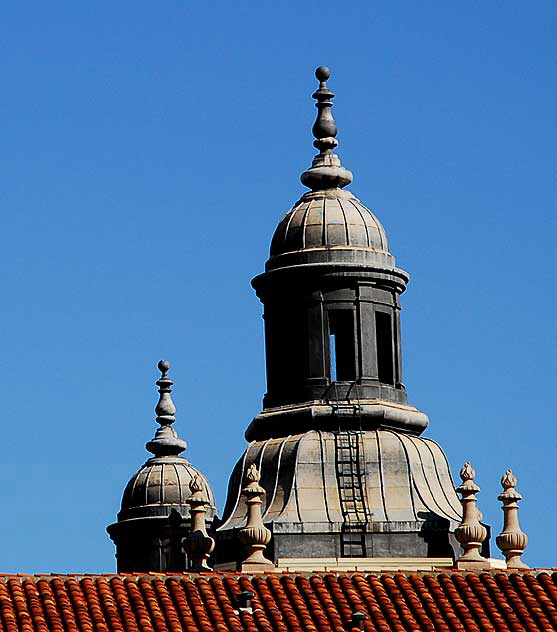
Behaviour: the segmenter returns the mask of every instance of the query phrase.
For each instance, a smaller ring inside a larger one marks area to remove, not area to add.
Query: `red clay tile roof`
[[[457,632],[464,631],[538,631],[557,630],[557,570],[519,572],[496,571],[475,573],[454,572],[422,573],[330,573],[247,575],[233,573],[121,575],[0,576],[0,632],[340,632],[350,630],[351,614],[357,611],[366,612],[365,630],[386,632],[429,631]],[[253,610],[238,609],[237,595],[244,590],[254,591]]]

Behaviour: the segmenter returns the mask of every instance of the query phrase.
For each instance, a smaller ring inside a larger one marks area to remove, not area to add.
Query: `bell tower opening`
[[[378,375],[379,382],[390,384],[394,384],[394,358],[392,318],[390,314],[378,310],[375,314]]]
[[[329,348],[329,378],[331,383],[353,381],[356,379],[356,355],[354,329],[354,314],[352,310],[342,309],[328,310]]]

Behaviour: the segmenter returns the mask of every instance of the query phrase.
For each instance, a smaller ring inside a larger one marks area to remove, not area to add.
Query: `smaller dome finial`
[[[157,431],[154,438],[146,444],[146,449],[151,452],[157,457],[164,456],[178,455],[185,450],[187,446],[186,442],[179,438],[172,425],[175,421],[176,408],[171,396],[173,381],[167,377],[168,372],[170,368],[170,363],[166,360],[160,360],[157,365],[160,372],[161,376],[156,383],[159,388],[158,391],[160,395],[155,410],[157,416],[156,420],[160,427]]]
[[[316,105],[318,112],[312,131],[315,138],[314,145],[320,152],[313,160],[311,168],[302,174],[301,179],[303,184],[314,191],[342,188],[353,181],[351,172],[341,166],[340,159],[333,151],[338,145],[336,138],[338,129],[331,110],[333,105],[331,100],[335,95],[329,89],[326,83],[332,73],[327,66],[319,66],[314,73],[320,83],[318,88],[312,96],[317,101]]]

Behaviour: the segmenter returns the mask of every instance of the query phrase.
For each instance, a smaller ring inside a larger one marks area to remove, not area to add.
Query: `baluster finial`
[[[319,150],[319,154],[313,159],[312,166],[302,174],[301,179],[302,183],[313,191],[317,191],[341,188],[352,182],[352,173],[342,166],[339,157],[333,152],[339,143],[336,139],[338,131],[332,112],[333,104],[331,100],[335,95],[327,86],[327,81],[332,73],[327,66],[321,66],[316,69],[315,74],[319,82],[319,87],[312,96],[317,101],[316,106],[318,110],[317,117],[312,129],[315,140],[313,144]]]
[[[455,490],[461,494],[461,501],[463,512],[461,523],[454,531],[454,535],[461,545],[464,552],[456,561],[458,567],[475,566],[487,566],[489,562],[480,552],[483,542],[487,536],[487,528],[480,523],[480,514],[477,505],[476,493],[480,491],[479,486],[473,482],[476,474],[468,460],[459,473],[463,483]]]
[[[153,439],[146,444],[146,449],[152,453],[157,457],[178,455],[186,449],[187,445],[185,441],[179,438],[175,430],[172,426],[176,419],[175,415],[176,409],[171,396],[173,382],[168,376],[170,365],[167,360],[161,360],[158,364],[158,368],[161,373],[161,376],[156,383],[159,388],[159,400],[155,409],[157,422],[160,426],[157,430]]]
[[[256,464],[252,463],[247,470],[244,479],[244,487],[241,494],[246,498],[247,510],[247,525],[239,531],[240,540],[247,550],[248,555],[240,566],[242,571],[265,570],[274,568],[274,564],[264,556],[263,552],[271,539],[271,531],[263,525],[262,514],[262,505],[265,494],[264,488],[259,485],[260,474]]]
[[[200,476],[197,473],[190,482],[189,488],[192,495],[185,502],[190,506],[191,524],[191,532],[184,540],[184,548],[188,556],[188,569],[196,572],[213,570],[208,566],[208,560],[215,546],[215,540],[207,534],[205,516],[210,504],[204,493],[204,487]]]
[[[522,563],[521,557],[528,542],[528,536],[521,530],[518,517],[518,511],[519,507],[518,503],[522,498],[521,494],[516,490],[517,480],[511,470],[507,470],[500,481],[504,491],[498,496],[498,500],[503,503],[502,509],[504,513],[504,523],[502,532],[496,537],[496,544],[502,552],[505,557],[508,568],[529,568],[523,561]]]

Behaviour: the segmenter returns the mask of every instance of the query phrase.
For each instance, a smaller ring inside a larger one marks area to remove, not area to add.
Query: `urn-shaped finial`
[[[262,514],[262,505],[266,490],[259,485],[260,473],[254,462],[249,467],[244,476],[244,487],[241,494],[246,498],[247,510],[247,525],[239,531],[240,540],[247,550],[248,555],[241,565],[241,570],[265,570],[274,567],[273,563],[263,556],[263,552],[271,539],[271,531],[263,525]]]
[[[481,546],[487,535],[487,529],[480,522],[480,513],[478,509],[476,495],[480,490],[479,486],[474,482],[476,473],[469,462],[466,462],[460,472],[462,483],[456,490],[461,496],[461,500],[463,511],[462,519],[460,524],[455,530],[454,535],[461,545],[463,549],[463,553],[457,560],[457,565],[475,564],[476,565],[487,565],[488,561],[480,553]]]
[[[504,491],[498,496],[498,500],[503,503],[502,509],[504,514],[504,523],[502,532],[496,537],[496,544],[505,557],[508,568],[528,568],[528,566],[522,562],[521,557],[528,542],[528,536],[521,530],[518,517],[518,511],[519,507],[518,502],[523,498],[515,488],[517,484],[517,480],[511,470],[507,470],[500,481]]]
[[[191,522],[191,531],[187,538],[185,538],[183,544],[188,557],[188,569],[196,572],[213,570],[208,565],[208,560],[211,554],[214,549],[215,543],[214,539],[209,536],[206,529],[205,515],[210,505],[203,492],[204,488],[200,476],[196,475],[191,481],[189,487],[192,494],[185,502],[190,506]]]

